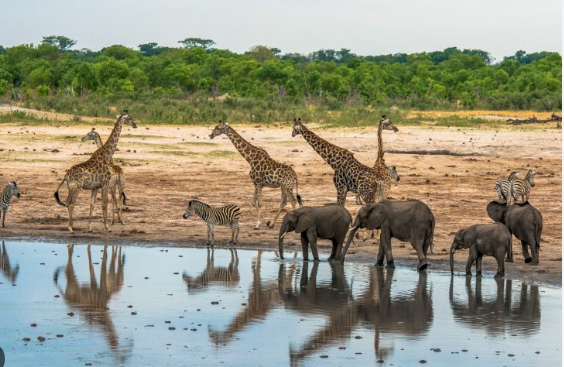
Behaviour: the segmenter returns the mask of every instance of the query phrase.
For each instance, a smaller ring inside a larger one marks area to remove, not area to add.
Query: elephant
[[[528,202],[521,204],[519,203],[507,206],[503,203],[492,201],[487,206],[487,212],[490,218],[496,222],[504,224],[512,235],[521,240],[522,246],[522,251],[525,263],[531,263],[534,265],[539,265],[539,257],[540,245],[543,223],[542,217],[541,213]],[[529,254],[528,247],[530,247],[532,256]]]
[[[385,254],[388,267],[395,267],[392,253],[391,242],[392,237],[404,242],[411,242],[412,247],[416,250],[419,260],[417,270],[424,270],[428,265],[426,258],[428,250],[433,243],[435,219],[431,209],[425,204],[418,200],[383,200],[377,203],[367,204],[362,207],[357,215],[341,257],[343,261],[354,236],[359,228],[380,229],[380,246],[377,259],[376,266],[382,266]]]
[[[495,257],[498,263],[498,268],[495,277],[497,278],[505,276],[505,254],[511,253],[512,241],[511,234],[504,224],[498,223],[492,224],[479,224],[458,230],[455,236],[451,247],[450,256],[451,275],[454,273],[454,253],[456,249],[466,248],[470,249],[466,267],[466,274],[471,276],[471,266],[476,261],[476,268],[477,276],[481,276],[482,272],[482,259],[483,255],[487,255]]]
[[[283,253],[284,236],[289,232],[294,231],[301,234],[301,241],[304,261],[308,261],[308,243],[311,247],[311,251],[315,261],[319,261],[317,246],[317,238],[332,240],[332,251],[328,260],[341,260],[342,246],[348,230],[352,221],[352,217],[348,211],[343,207],[337,204],[328,204],[328,205],[317,207],[304,207],[293,210],[287,213],[283,219],[279,234],[279,257],[284,260]]]

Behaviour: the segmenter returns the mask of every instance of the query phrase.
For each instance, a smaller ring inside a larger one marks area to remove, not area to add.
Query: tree
[[[253,46],[248,53],[249,55],[257,61],[262,63],[262,62],[275,58],[275,54],[272,50],[272,49],[266,46],[258,45],[257,46]]]
[[[142,44],[138,46],[139,49],[143,56],[147,56],[148,57],[157,55],[161,53],[162,52],[162,48],[158,46],[158,43],[154,42],[149,42],[151,43]]]
[[[53,35],[51,36],[43,37],[43,41],[42,42],[43,44],[47,44],[58,47],[60,51],[64,52],[67,51],[77,43],[77,41],[76,41],[64,36],[57,36]]]
[[[185,39],[177,42],[184,45],[184,47],[189,49],[195,47],[200,47],[204,49],[208,49],[216,43],[214,41],[210,39],[194,38],[187,38]]]

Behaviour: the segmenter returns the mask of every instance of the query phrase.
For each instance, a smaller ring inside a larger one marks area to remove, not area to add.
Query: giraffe
[[[114,162],[112,157],[111,171],[111,175],[110,190],[113,198],[116,194],[116,189],[120,191],[118,196],[122,201],[118,200],[114,202],[114,209],[112,212],[112,224],[116,223],[115,222],[115,215],[117,211],[118,221],[123,225],[124,223],[122,216],[122,205],[120,204],[126,205],[126,196],[124,191],[125,185],[125,174],[122,168]],[[95,128],[91,128],[93,129],[81,139],[82,142],[89,141],[89,140],[94,141],[97,146],[97,149],[100,149],[103,145],[101,138],[98,132],[95,131]],[[115,206],[117,202],[117,207]]]
[[[249,174],[254,184],[255,189],[252,203],[257,211],[257,222],[254,229],[259,229],[263,219],[261,212],[262,191],[263,187],[277,188],[281,188],[281,199],[280,206],[273,220],[266,223],[268,228],[273,228],[276,221],[280,215],[282,210],[286,205],[289,196],[292,208],[296,209],[296,199],[300,207],[304,206],[298,191],[298,181],[296,173],[290,166],[277,162],[271,158],[265,150],[254,146],[241,137],[228,123],[224,123],[220,121],[211,134],[209,139],[211,139],[224,133],[231,141],[235,147],[251,166]],[[293,193],[294,185],[296,190],[296,197]]]
[[[122,114],[117,116],[117,120],[110,136],[103,147],[94,152],[90,159],[85,162],[75,165],[69,169],[54,194],[58,204],[68,208],[69,218],[68,230],[73,234],[73,212],[80,189],[91,190],[90,214],[89,219],[88,230],[91,231],[91,222],[96,196],[99,189],[102,189],[102,205],[104,228],[108,232],[107,219],[108,192],[110,187],[112,157],[115,151],[123,125],[125,124],[135,128],[137,127],[125,109]],[[65,202],[60,201],[59,190],[65,181],[67,182],[68,196]],[[112,198],[115,205],[115,194]]]
[[[366,166],[359,162],[350,151],[332,144],[321,138],[309,130],[301,121],[301,119],[294,119],[292,135],[294,137],[301,134],[304,138],[312,147],[331,167],[335,172],[333,179],[337,192],[337,204],[344,206],[347,194],[350,191],[357,194],[357,204],[362,204],[358,201],[361,199],[366,203],[373,203],[378,189],[378,181],[374,169]]]
[[[377,179],[379,183],[378,197],[378,201],[386,199],[386,192],[390,190],[392,178],[393,179],[399,180],[399,176],[395,175],[394,177],[389,167],[385,164],[382,137],[382,130],[392,130],[395,134],[398,130],[384,114],[379,122],[377,137],[378,139],[378,154],[373,168],[376,173]]]

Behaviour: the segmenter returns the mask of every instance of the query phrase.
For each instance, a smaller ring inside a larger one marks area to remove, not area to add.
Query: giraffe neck
[[[311,146],[333,169],[337,169],[339,165],[337,160],[330,156],[332,151],[337,151],[342,149],[332,144],[321,138],[312,132],[302,125],[301,128],[301,133],[304,138]]]
[[[377,137],[378,141],[378,147],[377,158],[375,162],[374,166],[380,165],[384,163],[383,152],[383,146],[382,135],[383,125],[380,123],[378,127]]]
[[[112,158],[115,152],[119,138],[122,128],[122,123],[120,118],[116,123],[113,130],[105,144],[99,149],[98,149],[96,153],[100,154],[106,162],[110,163],[112,162]]]
[[[254,165],[252,154],[254,152],[259,151],[259,149],[248,142],[239,135],[233,128],[229,128],[229,130],[226,134],[240,154],[246,159],[249,164]]]

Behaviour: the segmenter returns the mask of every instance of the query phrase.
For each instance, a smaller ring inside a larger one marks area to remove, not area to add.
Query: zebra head
[[[292,137],[294,137],[297,135],[298,135],[302,134],[303,130],[304,127],[302,123],[301,118],[298,118],[297,121],[294,117],[294,123],[292,133]]]
[[[525,180],[527,180],[531,186],[532,187],[534,187],[535,186],[534,177],[536,173],[535,171],[531,170],[529,170],[526,175]]]
[[[229,125],[227,122],[223,122],[220,120],[218,125],[215,127],[210,136],[210,139],[212,139],[217,136],[224,134],[226,134],[227,135],[230,129]]]
[[[134,128],[137,128],[136,124],[134,122],[130,116],[128,115],[128,111],[126,110],[124,110],[122,114],[115,116],[118,118],[118,122],[120,122],[123,124],[130,126]]]
[[[99,134],[95,131],[95,128],[92,128],[92,130],[84,136],[81,140],[83,142],[88,141],[90,140],[95,142],[99,140],[100,138]]]
[[[184,220],[185,219],[187,219],[191,216],[196,214],[195,210],[195,206],[193,205],[194,201],[190,201],[188,207],[186,211],[183,215]]]
[[[513,171],[515,172],[513,172],[509,175],[508,180],[514,180],[520,178],[517,176],[519,176],[517,172]]]
[[[9,183],[8,187],[10,188],[8,193],[13,196],[15,195],[18,198],[20,198],[20,194],[18,186],[16,181],[13,181]]]
[[[383,129],[386,130],[390,130],[394,132],[394,133],[398,131],[398,128],[393,125],[389,118],[386,117],[386,115],[382,115],[382,117],[379,123],[381,124]]]
[[[400,177],[398,173],[397,174],[396,166],[389,166],[388,168],[390,172],[391,176],[395,181],[399,181],[400,179]]]

